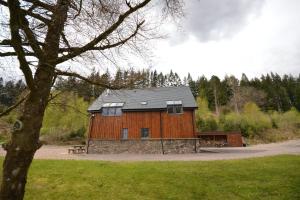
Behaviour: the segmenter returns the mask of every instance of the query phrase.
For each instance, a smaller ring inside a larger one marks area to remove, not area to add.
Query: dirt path
[[[267,156],[285,154],[291,154],[300,155],[300,140],[292,140],[288,141],[279,143],[263,144],[246,147],[230,148],[231,147],[223,148],[203,148],[203,153],[187,154],[169,154],[165,155],[159,154],[107,154],[103,155],[99,154],[68,154],[67,150],[70,146],[59,146],[47,145],[43,146],[40,150],[38,150],[35,156],[35,159],[63,159],[86,160],[96,160],[119,161],[171,161],[176,160],[180,161],[191,160],[217,160],[236,159]],[[5,152],[2,148],[0,151],[0,155],[5,156]]]

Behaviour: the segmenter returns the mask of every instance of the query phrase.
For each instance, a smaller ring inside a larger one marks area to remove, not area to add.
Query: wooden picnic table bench
[[[75,154],[84,153],[86,152],[86,146],[84,145],[73,145],[72,147],[68,149],[68,153],[70,154],[71,153]]]

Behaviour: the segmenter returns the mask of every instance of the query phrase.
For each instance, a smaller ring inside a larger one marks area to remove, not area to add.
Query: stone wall
[[[164,152],[165,154],[174,153],[195,153],[195,150],[197,150],[197,145],[195,148],[195,144],[196,140],[194,139],[165,139],[167,140],[163,140],[163,146]]]
[[[88,153],[112,154],[127,153],[161,154],[163,153],[167,154],[174,153],[193,153],[198,152],[200,147],[199,143],[197,139],[162,139],[164,140],[156,139],[151,139],[147,140],[90,140],[88,146]]]

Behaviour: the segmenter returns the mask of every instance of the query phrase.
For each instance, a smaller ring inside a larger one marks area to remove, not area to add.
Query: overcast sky
[[[185,0],[185,11],[186,16],[177,24],[169,23],[163,26],[164,32],[170,35],[168,39],[158,41],[153,47],[152,51],[154,55],[150,60],[142,61],[138,58],[132,57],[129,63],[124,64],[130,67],[141,68],[148,68],[149,66],[165,73],[171,70],[176,71],[181,77],[186,76],[189,71],[194,78],[204,74],[207,78],[214,74],[223,77],[226,75],[234,75],[240,78],[242,73],[246,73],[248,77],[258,76],[272,71],[281,74],[292,74],[296,76],[300,74],[300,0]],[[0,68],[1,76],[18,79],[22,76],[17,66],[14,68],[5,66],[10,66],[10,62],[2,62],[3,67]]]
[[[166,29],[171,38],[159,42],[155,48],[153,62],[152,66],[160,71],[167,72],[172,69],[184,76],[188,71],[195,77],[203,74],[209,77],[214,74],[223,77],[223,76],[232,74],[240,77],[243,72],[251,77],[272,71],[281,74],[287,73],[296,75],[300,73],[300,0],[186,0],[186,16],[181,22],[180,30],[176,25],[169,25]]]

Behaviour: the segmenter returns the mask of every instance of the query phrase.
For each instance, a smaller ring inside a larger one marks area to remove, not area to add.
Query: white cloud
[[[222,19],[222,15],[218,14],[220,23],[216,17],[206,16],[214,21],[212,30],[216,29],[218,33],[224,32],[224,37],[215,37],[206,26],[201,33],[201,27],[204,23],[197,21],[189,23],[196,27],[194,31],[192,27],[187,29],[185,36],[186,40],[179,42],[178,35],[158,44],[156,51],[155,68],[166,72],[172,69],[185,76],[189,71],[193,76],[198,76],[203,74],[207,76],[216,75],[223,76],[226,74],[233,74],[239,77],[243,72],[251,77],[272,71],[280,73],[291,73],[293,74],[300,73],[300,28],[298,25],[300,17],[300,1],[294,0],[285,1],[283,0],[268,0],[263,7],[255,6],[246,15],[251,16],[253,12],[256,17],[248,18],[246,23],[237,20],[237,25],[227,24],[235,22],[234,17],[241,17],[242,13],[229,15],[229,20]],[[206,15],[215,15],[215,12],[206,12]],[[259,9],[260,14],[258,17],[255,9]],[[243,5],[242,10],[246,12]],[[229,27],[233,27],[231,32]],[[178,42],[174,45],[174,40]],[[235,6],[239,8],[242,6]]]

